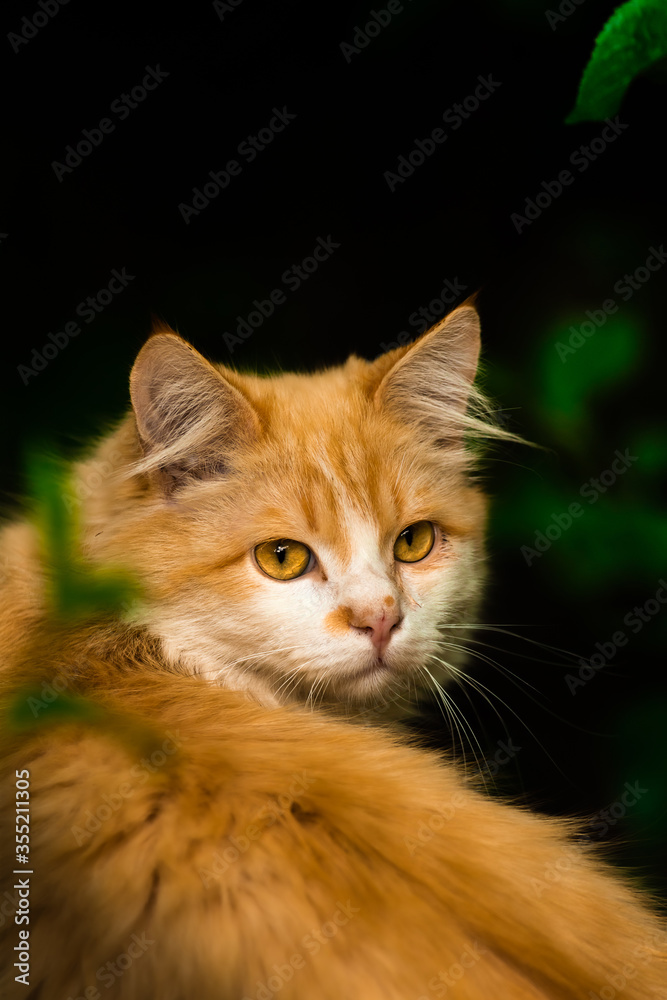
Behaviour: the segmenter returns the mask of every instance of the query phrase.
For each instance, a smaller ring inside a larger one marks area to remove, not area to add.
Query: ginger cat
[[[172,1000],[338,1000],[343,998],[565,1000],[667,998],[667,928],[646,899],[575,839],[576,823],[534,815],[524,807],[488,799],[458,767],[414,746],[396,729],[346,719],[379,704],[410,712],[420,689],[447,682],[465,662],[447,638],[474,621],[483,586],[485,498],[473,477],[475,440],[512,436],[492,424],[483,396],[473,386],[480,347],[476,308],[467,302],[416,342],[368,362],[353,357],[341,367],[310,375],[249,376],[210,364],[174,333],[160,331],[142,348],[131,374],[132,411],[76,470],[76,483],[62,501],[81,518],[81,555],[91,566],[123,565],[139,579],[143,595],[121,615],[71,622],[56,619],[48,601],[53,572],[30,519],[5,527],[1,540],[5,576],[0,634],[3,725],[3,898],[0,904],[1,996],[51,1000],[114,998]]]

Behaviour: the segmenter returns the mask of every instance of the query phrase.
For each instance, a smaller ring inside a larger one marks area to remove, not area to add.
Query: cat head
[[[90,511],[90,552],[130,565],[145,585],[148,600],[140,615],[144,625],[159,639],[170,662],[271,703],[294,700],[358,706],[381,699],[409,699],[432,677],[442,683],[457,669],[458,653],[442,646],[448,627],[474,622],[483,579],[485,496],[470,474],[475,461],[469,437],[511,437],[490,423],[481,394],[473,387],[481,342],[477,311],[469,301],[409,346],[399,347],[370,362],[352,356],[344,365],[311,374],[282,374],[260,377],[211,364],[176,334],[163,330],[150,337],[136,359],[130,382],[133,411],[114,439],[123,456],[125,475]]]

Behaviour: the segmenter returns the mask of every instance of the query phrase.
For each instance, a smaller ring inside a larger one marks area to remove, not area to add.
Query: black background
[[[409,315],[436,298],[446,278],[481,292],[487,381],[512,428],[548,449],[506,448],[485,474],[495,500],[490,532],[493,577],[484,622],[509,624],[522,638],[486,633],[504,652],[487,651],[521,678],[522,690],[486,663],[476,673],[503,700],[502,723],[480,695],[458,698],[481,744],[477,756],[491,761],[502,738],[522,748],[494,777],[498,789],[524,793],[539,808],[592,815],[620,800],[626,781],[648,789],[606,832],[619,857],[664,890],[666,691],[663,675],[666,612],[662,610],[588,683],[573,695],[564,681],[571,661],[526,639],[571,651],[576,666],[619,628],[626,613],[653,596],[667,570],[667,545],[662,508],[666,457],[662,431],[664,276],[658,271],[627,305],[630,347],[609,321],[566,365],[555,354],[555,340],[612,296],[615,280],[639,267],[666,236],[662,148],[664,87],[654,74],[634,80],[618,114],[627,127],[582,174],[570,167],[570,154],[602,133],[603,122],[564,125],[597,34],[614,5],[587,0],[552,27],[542,4],[507,0],[466,5],[412,0],[363,49],[346,59],[341,49],[383,4],[243,1],[220,16],[212,4],[86,4],[71,0],[17,52],[4,39],[5,103],[0,257],[5,323],[2,394],[6,494],[21,492],[25,444],[38,437],[70,453],[127,406],[127,374],[155,315],[167,321],[207,356],[247,368],[311,368],[341,361],[352,351],[372,358],[410,326]],[[579,494],[580,486],[629,446],[642,460],[548,551],[528,566],[521,549]],[[281,282],[281,275],[329,235],[340,247],[231,355],[223,337]],[[114,268],[135,276],[126,289],[27,384],[19,369],[76,315],[77,304],[107,286]],[[179,208],[233,157],[244,163],[241,174],[187,225]],[[392,193],[383,174],[439,126],[449,138]],[[510,217],[568,166],[575,182],[519,234]],[[52,166],[107,116],[116,130],[59,181]],[[284,107],[297,117],[249,164],[236,147]],[[123,122],[109,112],[110,105],[157,66],[169,75]],[[443,113],[473,93],[481,75],[500,84],[456,131],[443,125]],[[26,1],[3,7],[4,35],[17,31],[40,8]],[[433,716],[429,732],[438,746],[450,746],[449,727]],[[455,753],[472,761],[471,745],[454,738]]]

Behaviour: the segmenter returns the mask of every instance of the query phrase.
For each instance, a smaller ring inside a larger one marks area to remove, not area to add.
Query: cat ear
[[[440,440],[446,440],[448,434],[458,438],[469,424],[466,416],[471,396],[475,395],[473,384],[480,354],[480,324],[478,314],[472,299],[468,299],[410,346],[381,357],[376,364],[390,363],[391,367],[384,373],[375,394],[376,404],[391,411],[402,420],[423,426]]]
[[[254,438],[259,430],[259,420],[249,401],[187,342],[172,332],[160,332],[153,335],[140,350],[130,376],[130,395],[145,459],[134,470],[158,472],[163,486],[170,491],[185,477],[207,478],[224,471],[228,453]]]

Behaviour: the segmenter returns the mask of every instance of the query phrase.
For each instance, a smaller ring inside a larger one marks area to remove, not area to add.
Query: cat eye
[[[432,549],[435,541],[435,530],[433,524],[429,521],[423,520],[410,525],[399,534],[394,546],[394,556],[399,561],[409,563],[420,561],[428,555]]]
[[[311,561],[311,551],[302,543],[289,539],[280,539],[262,543],[255,548],[255,558],[260,568],[271,578],[285,581],[294,579],[302,575],[308,567]]]

